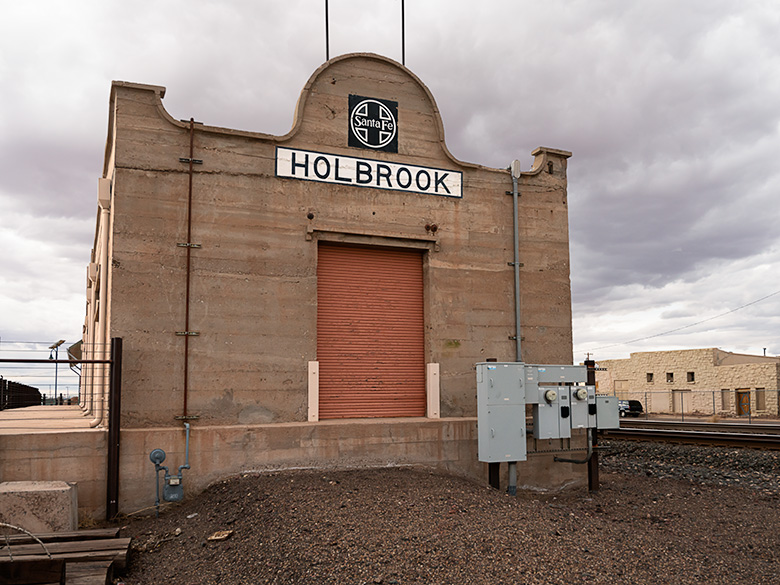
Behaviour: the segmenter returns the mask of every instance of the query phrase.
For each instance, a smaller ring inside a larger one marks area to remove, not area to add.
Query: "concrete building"
[[[737,354],[714,348],[632,353],[629,359],[600,360],[597,365],[603,369],[596,374],[598,392],[615,394],[621,398],[641,400],[650,413],[693,413],[726,416],[768,415],[777,416],[780,396],[780,357]]]
[[[373,54],[353,54],[331,59],[314,73],[300,94],[291,131],[281,137],[173,119],[163,107],[164,87],[114,81],[111,89],[108,136],[88,284],[83,350],[86,359],[103,359],[109,339],[123,339],[118,477],[120,512],[136,510],[153,503],[155,470],[148,456],[155,447],[165,449],[172,470],[185,462],[185,422],[191,426],[190,471],[184,471],[184,493],[195,493],[219,477],[244,471],[299,466],[427,464],[485,481],[487,465],[477,461],[475,363],[491,359],[515,361],[513,182],[510,172],[455,160],[445,145],[442,120],[432,94],[416,76],[398,63]],[[519,177],[520,312],[524,363],[571,364],[572,341],[566,170],[569,152],[541,147],[534,151],[532,167]],[[554,487],[586,479],[585,466],[553,461],[555,453],[585,450],[583,433],[568,439],[537,441],[529,437],[529,458],[519,466],[519,486]],[[108,368],[84,365],[82,405],[97,431],[106,426]],[[99,438],[94,438],[93,472],[79,487],[82,511],[100,514],[106,493],[98,477],[105,460]]]

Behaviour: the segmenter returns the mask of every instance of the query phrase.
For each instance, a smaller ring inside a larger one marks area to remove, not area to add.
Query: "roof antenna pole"
[[[326,55],[326,61],[329,61],[329,17],[328,0],[325,0],[325,33]]]
[[[406,66],[405,65],[405,1],[401,0],[401,27],[402,61],[402,65]]]

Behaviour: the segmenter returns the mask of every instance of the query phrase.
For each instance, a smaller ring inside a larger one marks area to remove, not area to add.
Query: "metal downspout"
[[[109,184],[108,179],[99,179],[99,204],[101,208],[101,245],[99,269],[100,273],[98,326],[96,330],[96,337],[93,351],[98,354],[98,359],[104,360],[108,359],[106,350],[107,328],[106,320],[108,299],[107,298],[109,222],[110,201]],[[107,384],[106,364],[98,364],[97,369],[97,375],[93,377],[93,404],[95,416],[90,422],[89,427],[93,428],[101,424],[104,414],[104,402]],[[98,383],[98,389],[94,389],[95,378]]]
[[[521,323],[520,300],[520,262],[519,239],[519,229],[518,180],[521,176],[520,163],[517,159],[511,163],[511,170],[513,186],[512,197],[513,195],[513,221],[514,243],[514,259],[513,263],[514,273],[514,292],[515,314],[516,359],[517,362],[522,362],[521,341]]]
[[[514,271],[514,290],[516,357],[516,362],[522,362],[521,341],[520,296],[520,269],[519,236],[518,180],[521,175],[520,164],[518,160],[514,160],[511,164],[510,169],[512,177],[513,188],[512,192],[513,200],[513,237],[514,259],[512,264]],[[509,481],[507,490],[508,494],[512,496],[516,495],[517,487],[517,477],[516,462],[509,462],[508,466],[509,476]]]

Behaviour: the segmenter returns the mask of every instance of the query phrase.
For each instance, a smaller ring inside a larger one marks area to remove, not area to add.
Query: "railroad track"
[[[672,442],[692,444],[711,445],[772,450],[780,450],[780,424],[758,424],[685,422],[657,420],[627,421],[622,420],[620,429],[614,429],[600,432],[604,438]]]

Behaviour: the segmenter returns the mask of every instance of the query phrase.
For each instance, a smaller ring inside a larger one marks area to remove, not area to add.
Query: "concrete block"
[[[78,530],[78,493],[76,484],[60,481],[21,481],[0,483],[0,521],[23,528],[33,533],[43,533]]]

